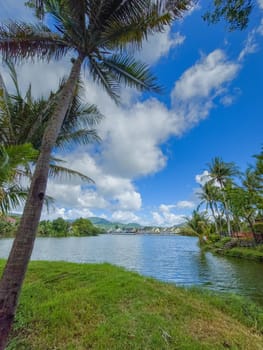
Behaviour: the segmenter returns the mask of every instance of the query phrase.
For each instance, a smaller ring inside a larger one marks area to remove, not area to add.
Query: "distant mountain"
[[[97,217],[89,217],[88,219],[95,225],[105,225],[112,224],[111,222],[103,218]]]
[[[96,226],[101,227],[107,230],[112,229],[116,229],[121,228],[121,229],[125,228],[129,229],[134,228],[140,228],[141,226],[140,224],[136,223],[131,223],[125,224],[117,222],[112,222],[103,218],[97,217],[89,217],[88,219]]]

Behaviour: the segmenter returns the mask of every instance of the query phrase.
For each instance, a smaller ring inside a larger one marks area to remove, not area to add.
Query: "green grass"
[[[259,350],[263,350],[263,310],[241,298],[227,295],[217,296],[208,292],[178,288],[107,264],[98,265],[76,264],[60,262],[32,262],[30,266],[23,290],[11,340],[7,350],[77,350],[98,349],[105,350],[164,350],[168,349],[189,350],[207,349]]]
[[[211,243],[206,246],[204,246],[204,249],[212,250],[213,252],[218,253],[222,255],[224,255],[241,258],[253,260],[262,261],[263,263],[263,245],[259,245],[254,247],[245,247],[235,246],[231,248],[228,248],[227,245],[231,240],[230,238],[225,238],[213,243]]]
[[[241,247],[235,247],[231,249],[225,251],[224,254],[229,256],[242,258],[260,261],[263,261],[263,252],[257,249]]]

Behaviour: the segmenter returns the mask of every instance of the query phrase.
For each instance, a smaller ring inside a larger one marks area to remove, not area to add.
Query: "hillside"
[[[112,222],[103,218],[97,217],[89,217],[88,219],[96,226],[100,228],[102,228],[106,230],[122,228],[120,229],[133,229],[140,228],[141,226],[140,224],[136,223],[131,223],[125,224],[117,222]]]

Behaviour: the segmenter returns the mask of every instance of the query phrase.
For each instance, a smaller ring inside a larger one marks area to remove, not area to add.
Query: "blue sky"
[[[105,117],[98,129],[103,141],[100,146],[80,147],[59,155],[69,162],[70,166],[85,173],[95,180],[96,186],[89,187],[75,179],[73,182],[53,180],[49,182],[48,191],[56,200],[54,206],[48,215],[45,211],[42,217],[52,219],[58,216],[71,219],[76,217],[101,216],[115,221],[136,222],[146,225],[170,226],[178,223],[195,208],[198,201],[195,194],[199,186],[198,175],[202,174],[213,157],[220,156],[226,161],[233,161],[244,170],[248,163],[253,163],[252,155],[259,152],[262,145],[262,92],[263,70],[262,60],[263,26],[263,0],[258,0],[246,31],[228,33],[225,22],[209,26],[201,18],[207,2],[202,3],[165,33],[152,37],[136,56],[150,64],[167,92],[161,96],[148,94],[142,95],[130,89],[122,90],[122,105],[118,108],[85,73],[85,99],[98,105]],[[24,65],[18,67],[19,76],[24,87],[31,81],[36,95],[46,94],[51,88],[55,89],[60,77],[68,73],[70,65],[67,57],[62,62],[46,64]],[[0,19],[14,18],[32,20],[32,14],[21,6],[22,1],[11,0],[8,7],[4,1],[0,0],[0,4],[2,11]],[[8,87],[10,83],[6,70],[2,68]]]

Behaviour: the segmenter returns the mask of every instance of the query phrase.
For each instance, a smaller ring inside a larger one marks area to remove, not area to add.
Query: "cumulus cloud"
[[[158,33],[148,38],[148,40],[143,43],[143,47],[141,51],[136,55],[139,59],[148,64],[152,65],[159,61],[161,57],[165,57],[171,50],[177,46],[182,45],[185,40],[185,36],[184,36],[178,32],[173,33],[171,29],[167,27],[167,30],[161,33]]]
[[[195,177],[195,181],[199,184],[203,186],[206,183],[211,180],[211,178],[208,171],[206,170],[204,170],[203,173],[199,174],[198,173]]]
[[[129,211],[120,210],[112,213],[111,219],[115,222],[133,223],[136,222],[136,223],[140,221],[140,218],[136,215],[133,213]]]
[[[183,214],[175,213],[174,210],[175,209],[177,205],[169,205],[161,204],[158,209],[158,211],[153,211],[152,214],[153,221],[155,225],[160,226],[168,226],[166,227],[177,225],[183,222],[185,217]]]
[[[60,208],[66,208],[64,214],[69,218],[80,213],[88,213],[92,210],[104,209],[116,211],[120,210],[128,212],[140,210],[142,203],[141,194],[136,191],[131,179],[123,178],[119,176],[115,176],[105,173],[92,156],[88,154],[84,147],[80,147],[71,153],[63,154],[58,154],[58,157],[62,158],[67,162],[66,165],[91,177],[97,184],[89,186],[77,178],[61,182],[60,179],[50,179],[48,183],[47,194],[56,199],[56,205]],[[73,208],[76,210],[67,210],[67,208]]]
[[[183,73],[179,79],[175,84],[174,88],[171,93],[171,98],[173,109],[176,113],[177,127],[177,134],[181,134],[185,131],[194,126],[209,115],[211,109],[215,107],[215,99],[218,97],[223,97],[227,95],[229,85],[236,77],[241,67],[240,63],[228,60],[228,59],[224,51],[217,49],[207,55],[203,55],[199,61]]]
[[[186,208],[191,209],[195,207],[195,203],[191,202],[193,201],[189,201],[183,200],[185,201],[179,201],[176,206],[177,206],[177,208],[185,209]]]
[[[214,99],[219,96],[223,98],[229,95],[228,86],[240,69],[240,65],[227,59],[226,54],[221,50],[215,50],[206,56],[202,56],[200,60],[182,74],[171,93],[171,109],[155,98],[151,98],[141,101],[133,93],[127,97],[124,104],[117,106],[86,73],[85,98],[88,102],[96,104],[105,116],[102,122],[98,127],[98,132],[102,139],[102,144],[95,146],[95,153],[92,147],[81,147],[65,154],[58,154],[57,156],[66,160],[71,168],[84,173],[92,178],[96,182],[96,186],[87,187],[75,179],[70,183],[64,181],[62,185],[55,181],[50,181],[48,188],[49,193],[55,197],[59,208],[65,208],[64,215],[76,215],[86,210],[86,212],[103,209],[118,213],[122,212],[131,219],[143,206],[141,195],[135,187],[134,182],[137,178],[158,172],[166,166],[167,157],[160,146],[173,135],[180,135],[206,117],[214,106]],[[25,68],[21,67],[21,74],[29,74],[29,78],[34,82],[34,76],[38,75],[35,81],[42,81],[41,88],[48,89],[56,85],[60,75],[64,75],[69,67],[62,65],[61,70],[56,69],[51,65],[42,65],[38,71],[31,72]],[[181,215],[173,212],[171,207],[169,213],[164,210],[153,215],[155,222],[169,223],[181,221]],[[191,204],[183,201],[180,205],[189,210]],[[48,83],[44,77],[50,77]],[[69,212],[73,207],[75,211]]]
[[[223,85],[233,80],[237,73],[239,68],[237,64],[228,60],[225,53],[221,50],[217,49],[206,56],[202,57],[200,61],[186,71],[176,83],[172,95],[173,102],[176,103],[177,99],[181,101],[187,101],[200,98],[209,98],[213,94],[220,92]]]

